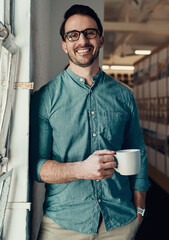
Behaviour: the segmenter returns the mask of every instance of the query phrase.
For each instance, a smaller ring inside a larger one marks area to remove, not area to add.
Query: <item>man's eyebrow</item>
[[[70,31],[64,32],[67,33],[75,32],[75,31],[79,32],[79,30],[72,30]]]
[[[97,30],[99,29],[92,27],[94,28],[86,28],[83,30],[73,30],[65,32],[65,33],[69,33],[77,31],[78,32],[84,31],[87,30]]]

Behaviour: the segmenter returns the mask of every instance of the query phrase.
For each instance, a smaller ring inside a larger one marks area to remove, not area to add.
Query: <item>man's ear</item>
[[[67,48],[66,42],[64,41],[62,41],[62,48],[65,53],[68,53]]]
[[[101,49],[103,47],[104,43],[104,36],[101,36],[99,41],[100,41],[99,45]]]

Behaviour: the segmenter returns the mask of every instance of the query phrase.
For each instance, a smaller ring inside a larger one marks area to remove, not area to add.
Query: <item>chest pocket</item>
[[[106,111],[105,113],[104,111],[104,116],[103,130],[102,135],[103,133],[104,138],[111,142],[115,146],[120,147],[123,143],[124,138],[125,130],[127,126],[127,122],[129,119],[129,115],[125,112],[116,111],[116,112],[111,111],[111,112]]]

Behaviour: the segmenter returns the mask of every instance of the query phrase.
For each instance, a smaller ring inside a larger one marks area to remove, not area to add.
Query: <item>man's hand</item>
[[[137,217],[139,221],[140,226],[143,220],[143,216],[141,214],[137,213]]]
[[[83,178],[85,179],[96,180],[100,179],[111,178],[114,174],[114,169],[116,166],[116,162],[114,161],[114,157],[115,151],[111,151],[106,149],[104,150],[100,150],[96,151],[85,160],[83,162],[83,168],[82,166],[83,174]]]

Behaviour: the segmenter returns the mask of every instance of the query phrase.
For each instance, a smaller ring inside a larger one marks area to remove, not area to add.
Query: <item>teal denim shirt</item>
[[[47,160],[52,159],[61,162],[68,162],[83,161],[96,150],[106,149],[113,150],[136,148],[141,149],[141,169],[139,174],[130,177],[121,175],[115,171],[112,178],[100,180],[99,181],[83,179],[62,184],[45,184],[46,188],[46,195],[44,205],[44,213],[62,227],[79,232],[90,234],[96,234],[98,229],[100,212],[102,213],[105,223],[106,231],[122,226],[132,221],[137,217],[135,207],[132,201],[132,192],[135,190],[147,191],[149,186],[147,164],[147,157],[143,138],[139,122],[137,107],[132,92],[125,86],[110,77],[100,70],[98,74],[93,79],[94,83],[91,88],[85,84],[85,80],[76,75],[68,68],[34,94],[31,103],[31,121],[30,144],[30,159],[32,174],[35,180],[41,182],[39,173],[41,167]]]

